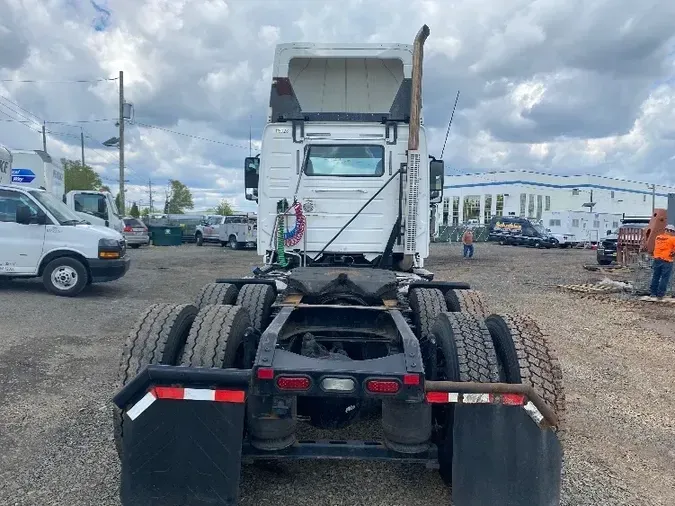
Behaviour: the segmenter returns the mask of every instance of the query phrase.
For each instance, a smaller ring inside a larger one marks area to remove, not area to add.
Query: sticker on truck
[[[29,169],[22,169],[12,169],[11,174],[12,177],[11,180],[14,183],[31,183],[36,177],[35,173]]]

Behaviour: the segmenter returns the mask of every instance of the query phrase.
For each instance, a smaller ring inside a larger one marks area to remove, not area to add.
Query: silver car
[[[133,217],[126,217],[123,219],[124,223],[123,235],[129,247],[136,249],[143,245],[150,245],[150,239],[147,227],[141,220]]]

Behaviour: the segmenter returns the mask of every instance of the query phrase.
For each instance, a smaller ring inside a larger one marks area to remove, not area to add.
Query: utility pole
[[[652,215],[654,214],[655,208],[655,193],[656,185],[654,184],[647,184],[647,188],[652,190]]]
[[[85,159],[84,140],[84,136],[82,128],[81,129],[81,161],[83,168],[85,165]]]
[[[148,186],[149,202],[149,209],[150,213],[154,213],[153,205],[153,201],[152,182],[150,178],[149,180]]]
[[[124,176],[124,94],[123,75],[123,71],[119,71],[119,76],[119,173],[119,190],[121,207],[120,212],[124,214],[126,212],[125,201]]]
[[[43,149],[43,151],[47,152],[46,143],[46,125],[44,121],[43,120],[42,131]]]
[[[655,184],[653,184],[652,187],[652,215],[654,214],[655,210]]]

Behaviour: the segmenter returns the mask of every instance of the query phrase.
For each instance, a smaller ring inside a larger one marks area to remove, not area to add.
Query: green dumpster
[[[151,240],[153,245],[158,246],[177,246],[182,244],[182,239],[183,231],[181,226],[166,226],[152,226],[148,227]]]

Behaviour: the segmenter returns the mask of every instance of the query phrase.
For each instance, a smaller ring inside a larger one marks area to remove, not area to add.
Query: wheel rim
[[[77,284],[78,279],[78,275],[76,270],[69,266],[59,266],[51,273],[51,281],[54,287],[61,291],[69,290]]]
[[[230,246],[233,249],[237,248],[236,247],[236,239],[234,238],[230,238],[230,242],[229,240]]]

